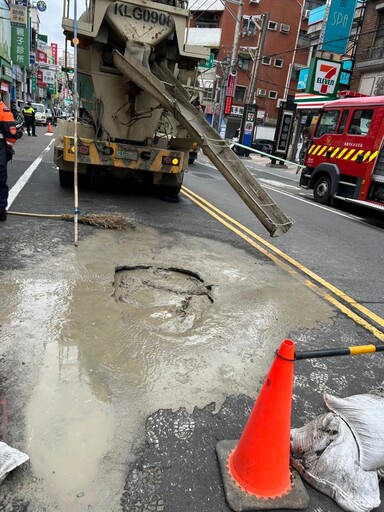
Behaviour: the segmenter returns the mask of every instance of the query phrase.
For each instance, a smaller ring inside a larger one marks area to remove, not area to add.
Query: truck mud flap
[[[122,56],[118,51],[114,49],[113,57],[116,68],[125,76],[139,87],[153,96],[163,108],[170,112],[183,126],[194,140],[198,141],[204,153],[219,171],[240,197],[268,231],[272,237],[276,237],[288,231],[293,224],[293,220],[286,216],[231,149],[228,143],[220,138],[217,132],[206,121],[199,110],[189,103],[188,95],[180,83],[166,67],[153,66],[152,73],[137,60],[127,55]]]

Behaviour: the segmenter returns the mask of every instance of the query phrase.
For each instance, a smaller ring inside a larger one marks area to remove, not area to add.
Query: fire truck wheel
[[[317,179],[314,186],[314,199],[317,203],[324,204],[330,204],[331,200],[331,181],[329,177],[324,175]]]

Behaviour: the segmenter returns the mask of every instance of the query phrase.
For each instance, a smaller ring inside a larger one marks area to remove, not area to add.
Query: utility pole
[[[231,4],[232,3],[238,6],[236,18],[234,39],[233,43],[232,52],[229,68],[230,69],[226,68],[223,76],[222,85],[220,92],[220,111],[219,124],[218,128],[219,134],[222,130],[222,128],[224,113],[225,104],[227,81],[229,76],[235,76],[237,73],[237,64],[238,50],[240,35],[241,24],[242,20],[243,4],[243,0],[235,1],[231,0]]]
[[[253,63],[251,78],[250,85],[249,83],[248,93],[246,101],[247,104],[254,104],[254,99],[258,77],[259,69],[261,60],[263,55],[263,51],[268,27],[270,13],[268,12],[262,14],[262,26],[257,54],[257,55]]]
[[[237,64],[238,50],[240,35],[240,31],[242,18],[243,6],[243,0],[238,1],[238,7],[236,19],[234,39],[230,64],[230,72],[236,72]]]

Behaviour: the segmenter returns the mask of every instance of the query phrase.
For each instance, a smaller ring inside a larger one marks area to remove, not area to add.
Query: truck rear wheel
[[[322,204],[330,204],[331,200],[331,181],[329,177],[324,175],[317,179],[314,186],[314,198],[315,202]]]
[[[74,178],[74,176],[72,172],[59,169],[59,182],[61,187],[66,188],[73,186]]]
[[[160,185],[156,188],[157,192],[160,197],[168,197],[174,199],[178,197],[181,187],[182,186],[175,186],[177,187]]]

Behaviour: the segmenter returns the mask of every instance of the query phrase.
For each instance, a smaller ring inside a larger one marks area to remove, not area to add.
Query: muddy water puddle
[[[314,327],[317,321],[329,322],[330,310],[320,300],[274,265],[248,253],[216,241],[163,233],[141,226],[133,232],[96,232],[93,236],[81,242],[78,248],[65,247],[52,264],[31,262],[27,269],[3,276],[0,286],[0,294],[6,301],[1,323],[4,348],[16,369],[12,372],[7,399],[18,403],[18,421],[8,421],[9,440],[31,456],[29,466],[4,483],[0,490],[31,504],[27,511],[38,512],[44,510],[66,512],[89,511],[112,512],[120,510],[120,500],[129,464],[134,460],[135,447],[143,440],[145,418],[162,408],[190,411],[214,401],[218,408],[228,395],[245,394],[254,395],[258,383],[268,370],[276,347],[294,330]]]

